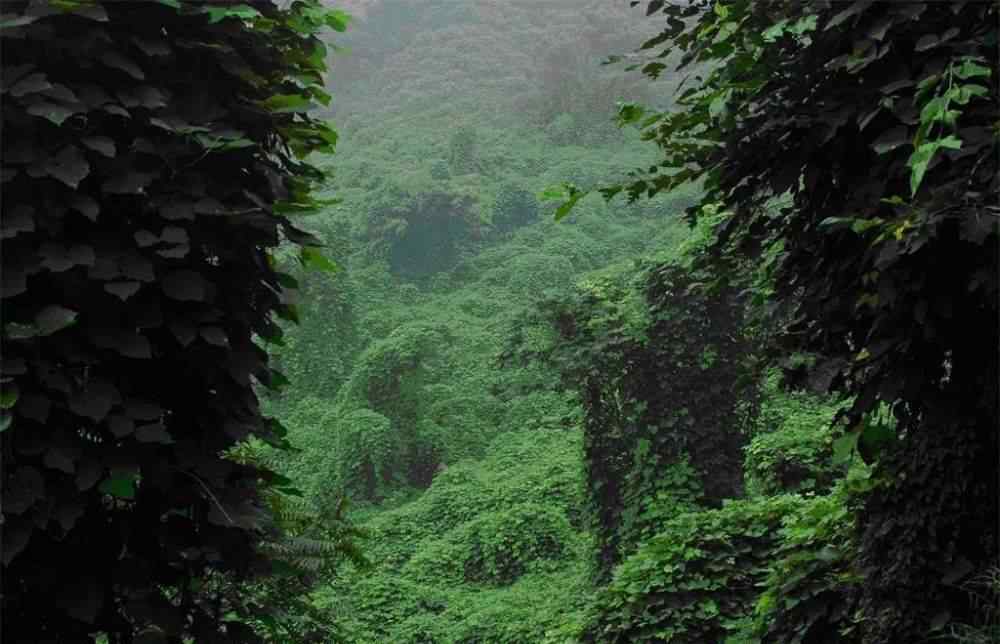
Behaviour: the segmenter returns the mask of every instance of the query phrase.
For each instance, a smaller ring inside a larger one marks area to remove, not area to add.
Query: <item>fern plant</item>
[[[975,577],[963,585],[979,618],[975,624],[953,625],[944,640],[964,644],[1000,644],[1000,565],[995,565]]]
[[[266,609],[266,615],[254,624],[259,634],[267,641],[291,644],[338,641],[339,629],[332,616],[318,609],[312,602],[309,594],[319,580],[332,575],[345,560],[358,568],[366,569],[371,565],[356,542],[367,534],[345,518],[346,497],[341,497],[329,506],[321,506],[306,498],[292,486],[291,480],[275,472],[261,494],[274,518],[274,528],[258,546],[271,562],[273,575],[243,590],[252,605]],[[230,459],[243,464],[252,464],[273,472],[277,455],[260,442],[251,441],[240,444],[227,454]]]

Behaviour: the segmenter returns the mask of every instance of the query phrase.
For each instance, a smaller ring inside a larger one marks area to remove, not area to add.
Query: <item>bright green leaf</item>
[[[260,12],[246,4],[231,6],[207,6],[202,9],[202,13],[208,14],[210,24],[216,23],[228,18],[238,18],[244,20],[251,20],[255,18],[261,17]]]
[[[300,261],[303,266],[314,269],[333,274],[339,271],[337,264],[325,256],[318,248],[312,247],[303,247],[300,252]]]

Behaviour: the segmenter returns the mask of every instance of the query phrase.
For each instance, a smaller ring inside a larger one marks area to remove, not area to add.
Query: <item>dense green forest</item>
[[[999,3],[741,0],[298,0],[10,1],[2,7],[3,349],[0,436],[3,458],[3,637],[13,642],[471,644],[1000,642],[998,363],[1000,353]]]

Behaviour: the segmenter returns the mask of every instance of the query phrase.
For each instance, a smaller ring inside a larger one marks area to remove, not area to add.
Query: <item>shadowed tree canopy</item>
[[[864,642],[910,642],[971,610],[954,583],[995,561],[997,529],[998,269],[998,142],[997,4],[993,2],[805,2],[697,0],[677,5],[656,0],[645,3],[647,13],[665,19],[665,30],[642,45],[638,67],[654,78],[667,68],[660,60],[672,51],[682,53],[681,70],[691,72],[677,110],[661,114],[630,103],[620,108],[620,122],[635,125],[662,149],[661,161],[623,184],[602,190],[607,198],[624,191],[633,199],[666,191],[697,178],[705,181],[706,193],[700,205],[721,204],[726,210],[711,263],[722,283],[734,275],[733,254],[771,262],[784,345],[823,356],[811,374],[818,386],[850,393],[854,402],[845,415],[862,455],[877,462],[877,486],[869,494],[859,521],[861,548],[858,565],[866,577],[857,599]],[[568,185],[564,214],[584,193]],[[876,420],[878,409],[891,411],[892,424]]]

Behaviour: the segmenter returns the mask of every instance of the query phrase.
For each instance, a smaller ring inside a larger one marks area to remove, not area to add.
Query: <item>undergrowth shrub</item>
[[[334,475],[341,488],[351,498],[378,502],[404,476],[405,466],[401,447],[389,419],[381,414],[367,409],[356,409],[338,418],[336,436],[336,470],[326,474]]]
[[[857,546],[854,534],[857,494],[870,487],[867,469],[857,464],[846,479],[841,479],[830,494],[809,499],[787,516],[780,533],[780,542],[774,553],[769,572],[762,585],[763,590],[757,600],[752,623],[746,634],[746,641],[827,644],[860,642],[853,621],[854,602],[851,595],[862,579],[854,568],[854,558]]]
[[[572,530],[564,514],[540,503],[525,503],[499,512],[483,514],[462,528],[462,540],[466,548],[464,567],[466,580],[502,585],[511,583],[525,572],[532,564],[546,560],[559,560],[564,556],[567,542],[573,538]]]
[[[606,644],[617,643],[660,642],[701,644],[723,642],[744,628],[758,595],[758,586],[766,577],[783,519],[800,508],[804,502],[799,496],[785,495],[763,499],[730,501],[719,508],[683,514],[665,524],[661,533],[641,545],[637,551],[616,568],[611,582],[597,597],[593,617],[583,638],[585,642]]]
[[[823,398],[809,393],[780,391],[774,379],[769,377],[757,424],[758,429],[745,449],[745,482],[748,493],[762,495],[811,491],[823,494],[828,492],[833,482],[844,474],[843,468],[834,463],[833,452],[834,441],[843,433],[842,427],[833,423],[835,414],[842,406],[831,398]]]

